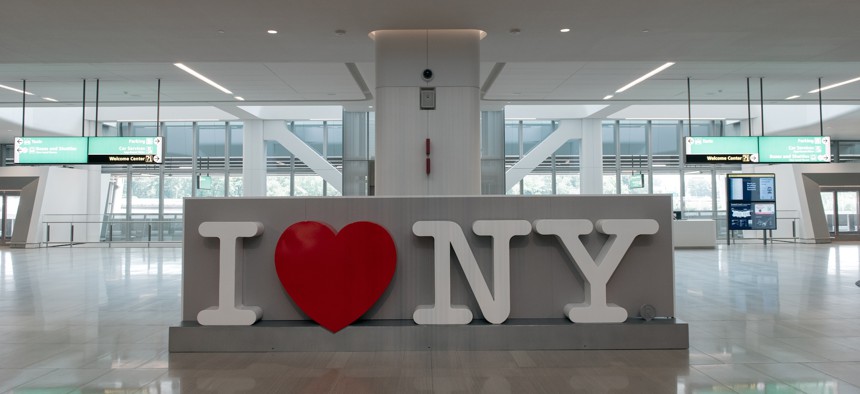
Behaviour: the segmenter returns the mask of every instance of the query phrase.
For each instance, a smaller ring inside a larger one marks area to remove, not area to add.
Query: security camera
[[[422,79],[426,81],[428,81],[432,80],[434,75],[432,70],[428,69],[424,69],[422,73]]]

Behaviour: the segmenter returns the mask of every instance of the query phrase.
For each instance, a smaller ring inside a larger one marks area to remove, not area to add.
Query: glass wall
[[[171,231],[170,220],[181,221],[184,197],[234,197],[243,195],[242,169],[243,165],[243,122],[208,122],[103,122],[100,135],[131,136],[165,136],[165,163],[161,165],[102,165],[103,172],[110,175],[110,191],[105,212],[107,220],[149,222],[151,229],[128,225],[118,226],[108,233],[115,239],[141,239],[149,237],[170,240],[171,234],[181,235],[181,231]],[[682,157],[682,138],[690,133],[699,136],[719,136],[725,133],[724,121],[708,121],[630,120],[603,121],[601,128],[603,155],[603,194],[672,194],[672,208],[687,218],[723,219],[725,208],[724,186],[726,173],[740,170],[740,165],[685,164]],[[280,144],[266,141],[266,196],[337,196],[341,193]],[[564,144],[509,190],[506,194],[544,195],[581,193],[580,140],[572,140]],[[287,121],[290,130],[337,169],[342,171],[343,141],[343,122],[321,121]],[[508,119],[505,123],[505,163],[508,170],[556,130],[559,122],[551,121]],[[860,161],[860,141],[833,141],[834,162]],[[7,144],[0,147],[3,164],[11,164],[12,146]]]

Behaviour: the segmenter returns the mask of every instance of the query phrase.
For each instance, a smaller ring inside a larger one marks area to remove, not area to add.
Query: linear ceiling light
[[[653,76],[671,66],[675,64],[674,62],[668,62],[663,65],[628,84],[621,88],[616,91],[616,93],[620,93],[625,91],[639,83]]]
[[[33,93],[23,91],[23,90],[18,89],[4,85],[0,85],[0,88],[12,91],[19,93],[23,93],[27,95],[33,95]]]
[[[179,68],[194,76],[204,82],[214,87],[227,94],[233,94],[231,91],[218,84],[199,73],[181,63],[175,63],[174,65]]]
[[[609,94],[611,95],[607,95],[602,99],[604,100],[608,100],[614,97],[614,95],[613,95]]]
[[[819,89],[817,89],[807,92],[810,93],[815,93],[844,85],[855,82],[860,81],[860,77],[853,79],[826,86]]]
[[[48,97],[42,97],[42,99],[47,101],[54,102],[58,102],[58,100]]]
[[[788,97],[784,100],[791,100],[801,97],[798,95],[794,95],[792,96]]]

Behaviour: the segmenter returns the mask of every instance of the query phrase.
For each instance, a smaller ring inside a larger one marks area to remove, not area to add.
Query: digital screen
[[[775,174],[728,174],[726,191],[729,202],[727,216],[730,230],[755,230],[776,229],[776,215]]]
[[[831,160],[830,149],[830,137],[812,136],[797,137],[783,136],[776,136],[774,137],[759,137],[759,162],[764,163],[829,163]]]
[[[14,142],[14,163],[19,164],[83,164],[87,163],[87,141],[86,137],[15,137]]]
[[[161,163],[163,160],[163,137],[89,137],[89,157],[88,162],[92,164],[134,164]]]
[[[629,179],[629,183],[628,184],[630,189],[643,188],[644,188],[644,174],[634,174],[636,175],[632,175]]]
[[[758,142],[757,137],[685,137],[685,161],[689,163],[753,163],[758,162]]]
[[[211,176],[198,175],[197,182],[197,188],[201,190],[210,190],[212,186],[212,180]]]
[[[750,176],[736,177],[730,175],[727,179],[728,185],[727,189],[729,197],[729,201],[745,201],[749,202],[758,201],[775,201],[775,179],[773,176],[761,177],[752,177]]]

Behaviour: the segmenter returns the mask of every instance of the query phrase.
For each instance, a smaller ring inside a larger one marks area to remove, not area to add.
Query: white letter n
[[[511,237],[530,234],[532,224],[523,220],[480,220],[473,223],[474,234],[493,237],[493,286],[495,297],[491,293],[475,258],[459,225],[450,221],[418,221],[413,226],[413,233],[418,236],[434,237],[434,276],[435,304],[431,306],[426,305],[418,306],[413,315],[414,321],[418,324],[468,324],[473,318],[472,312],[465,306],[451,306],[451,269],[450,252],[452,247],[471,289],[486,320],[493,324],[499,324],[505,321],[510,313],[510,254],[509,245]]]

